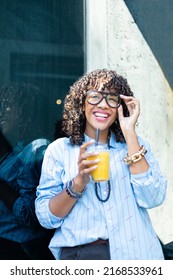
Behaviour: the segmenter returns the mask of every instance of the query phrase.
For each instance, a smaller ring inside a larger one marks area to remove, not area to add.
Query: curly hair
[[[39,101],[40,94],[40,89],[32,84],[26,83],[12,83],[14,84],[7,85],[0,88],[1,109],[3,113],[7,107],[13,108],[17,113],[17,118],[16,120],[18,129],[14,131],[11,131],[14,139],[26,141],[26,143],[36,138],[43,136],[43,124],[39,122],[39,109],[38,111],[40,100]]]
[[[64,106],[62,127],[63,131],[70,137],[71,144],[80,145],[82,144],[84,138],[84,134],[86,123],[86,119],[85,114],[83,111],[83,106],[88,91],[99,88],[100,84],[102,84],[102,89],[114,90],[116,93],[121,94],[128,96],[134,96],[134,95],[129,86],[126,79],[119,75],[113,70],[102,69],[98,69],[88,73],[87,73],[80,78],[71,86],[67,95],[66,96]],[[118,120],[111,125],[110,129],[114,134],[118,142],[125,142],[123,134],[120,127],[119,121]],[[129,116],[128,108],[122,99],[121,102],[123,109],[124,116]]]

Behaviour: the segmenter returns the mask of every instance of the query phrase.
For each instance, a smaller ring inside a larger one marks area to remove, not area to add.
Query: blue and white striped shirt
[[[167,181],[165,177],[161,175],[158,163],[151,151],[149,145],[139,137],[140,145],[144,145],[148,152],[145,156],[149,164],[149,170],[145,173],[132,175],[123,160],[127,152],[127,147],[125,143],[117,143],[114,136],[111,134],[110,145],[110,172],[111,194],[109,200],[104,203],[100,202],[95,195],[94,184],[92,180],[87,184],[86,189],[81,198],[76,203],[69,214],[64,218],[57,217],[50,212],[49,205],[50,199],[64,189],[66,183],[78,174],[78,169],[77,163],[79,154],[79,146],[71,145],[68,138],[62,138],[57,140],[50,144],[46,151],[43,162],[41,176],[39,186],[37,187],[36,214],[42,226],[49,228],[56,228],[55,233],[50,243],[49,247],[56,259],[59,259],[62,247],[67,246],[74,246],[89,243],[100,239],[109,239],[111,259],[121,260],[140,259],[164,259],[161,247],[148,215],[147,209],[155,207],[161,204],[164,200],[166,192]],[[101,191],[104,198],[107,191],[107,182],[101,183]],[[85,136],[85,141],[92,140]]]

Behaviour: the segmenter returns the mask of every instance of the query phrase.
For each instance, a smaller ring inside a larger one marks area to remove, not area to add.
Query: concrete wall
[[[86,25],[87,35],[86,39],[87,49],[87,71],[98,68],[107,68],[114,69],[120,74],[126,77],[136,97],[141,100],[141,114],[139,121],[138,133],[150,143],[152,149],[159,161],[161,169],[168,179],[168,188],[166,200],[163,205],[149,211],[156,231],[162,240],[166,242],[173,240],[173,227],[171,226],[173,219],[173,135],[173,93],[169,84],[155,56],[136,23],[124,1],[120,0],[86,0]]]

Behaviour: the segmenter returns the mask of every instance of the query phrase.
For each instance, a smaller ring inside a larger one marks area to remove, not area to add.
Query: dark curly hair
[[[26,144],[36,138],[44,136],[44,131],[43,122],[39,123],[39,115],[41,114],[40,97],[40,89],[32,84],[26,83],[12,83],[14,84],[7,85],[0,88],[0,99],[1,103],[0,108],[4,115],[5,108],[9,107],[14,109],[17,113],[17,117],[16,121],[18,129],[10,132],[10,140],[14,139],[13,140],[18,142],[20,140],[24,141]]]
[[[126,79],[119,75],[113,70],[102,69],[98,69],[84,75],[80,78],[71,86],[69,91],[65,99],[62,127],[63,131],[70,137],[71,144],[81,145],[83,141],[86,121],[85,113],[83,111],[83,106],[88,91],[92,89],[98,89],[101,82],[103,85],[102,89],[106,88],[109,90],[113,90],[119,94],[122,94],[128,96],[134,96],[134,95],[129,86]],[[118,142],[125,142],[123,134],[120,127],[119,121],[118,120],[111,125],[110,129],[114,134]],[[124,116],[129,116],[128,108],[122,99],[121,102],[123,109]]]

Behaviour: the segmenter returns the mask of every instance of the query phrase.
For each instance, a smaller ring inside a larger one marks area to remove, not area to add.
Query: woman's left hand
[[[120,95],[121,98],[125,103],[127,107],[129,112],[129,116],[128,117],[124,117],[123,113],[123,109],[122,104],[118,109],[118,115],[120,126],[122,130],[123,133],[127,132],[125,131],[130,131],[135,130],[135,126],[137,122],[138,118],[140,114],[140,104],[139,100],[138,100],[131,96]]]

